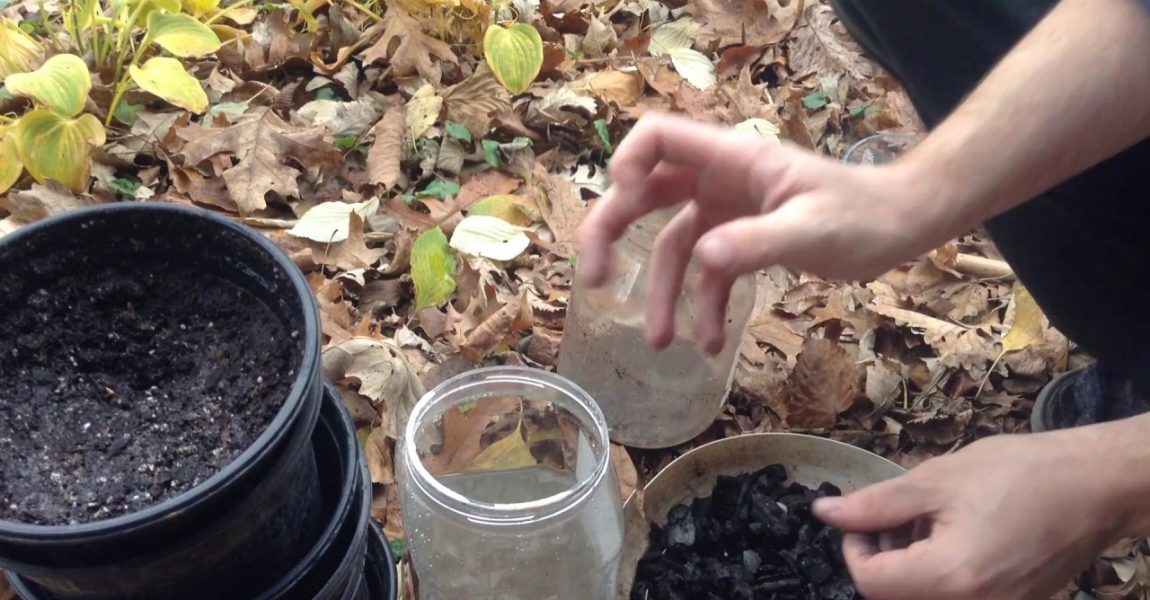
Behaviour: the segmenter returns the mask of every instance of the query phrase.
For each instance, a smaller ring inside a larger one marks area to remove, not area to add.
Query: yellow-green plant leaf
[[[706,90],[713,86],[717,83],[716,67],[709,57],[699,52],[689,48],[673,48],[667,52],[677,72],[692,85],[700,90]]]
[[[215,12],[219,6],[219,0],[182,0],[182,4],[186,12],[196,15],[203,15]]]
[[[8,190],[17,180],[23,169],[23,164],[20,158],[16,144],[13,136],[0,133],[0,169],[0,195]]]
[[[422,233],[416,240],[412,248],[411,265],[411,273],[415,287],[417,309],[438,305],[449,300],[454,292],[456,285],[454,277],[456,264],[445,235],[438,226]]]
[[[13,20],[5,18],[0,20],[0,82],[12,74],[28,71],[34,67],[42,49],[39,43],[19,28]]]
[[[5,85],[12,94],[27,97],[49,108],[64,117],[73,117],[82,111],[91,87],[91,81],[87,65],[77,56],[70,54],[62,54],[51,57],[38,69],[30,73],[21,73],[8,76],[5,81]]]
[[[675,49],[687,49],[692,47],[695,36],[700,28],[700,24],[690,19],[684,18],[661,25],[657,27],[651,37],[649,45],[649,51],[651,55],[656,56],[664,55]]]
[[[526,228],[513,225],[497,217],[481,215],[469,215],[456,226],[449,245],[463,253],[499,261],[509,261],[520,255],[531,243],[526,234]]]
[[[355,212],[365,219],[378,211],[379,201],[376,197],[370,200],[354,204],[336,201],[320,203],[308,210],[288,233],[295,236],[323,243],[331,243],[344,241],[349,237],[350,229],[350,214]]]
[[[533,220],[523,203],[519,198],[513,195],[500,194],[487,197],[473,205],[468,212],[468,215],[484,215],[498,218],[514,225],[526,227],[532,225]]]
[[[538,462],[531,453],[522,435],[522,421],[520,421],[515,430],[505,437],[489,446],[477,455],[470,464],[468,471],[485,471],[515,469],[536,466]]]
[[[1043,313],[1027,289],[1019,285],[1013,293],[1015,308],[1013,325],[1010,330],[1002,340],[1002,352],[1006,353],[1021,350],[1041,340],[1043,336]]]
[[[526,90],[538,75],[543,63],[543,48],[541,36],[533,26],[521,23],[517,23],[507,27],[497,24],[490,25],[484,37],[483,46],[486,61],[498,81],[512,93],[520,93]]]
[[[87,188],[90,176],[92,147],[104,145],[106,137],[105,131],[99,120],[91,114],[86,114],[74,119],[64,117],[50,110],[33,110],[22,116],[8,134],[14,138],[20,158],[28,172],[41,184],[54,179],[77,193]]]
[[[218,50],[222,45],[220,39],[211,28],[186,14],[166,14],[159,12],[152,12],[147,18],[147,38],[159,45],[171,54],[184,58],[205,56]]]
[[[129,69],[131,77],[138,87],[171,103],[195,113],[202,114],[207,110],[209,103],[207,96],[199,81],[187,73],[181,63],[176,59],[168,57],[154,57],[146,62],[142,68],[131,64]]]

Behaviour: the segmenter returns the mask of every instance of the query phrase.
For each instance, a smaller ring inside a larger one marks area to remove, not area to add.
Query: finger
[[[608,275],[611,244],[618,240],[632,223],[654,209],[679,204],[692,198],[695,190],[696,180],[694,170],[665,163],[658,165],[639,189],[614,184],[595,205],[585,219],[579,230],[580,253],[579,276],[592,285],[601,285]],[[653,203],[634,196],[650,197],[657,199]]]
[[[727,307],[734,279],[722,272],[709,271],[704,269],[700,279],[698,295],[700,302],[698,321],[699,335],[705,350],[710,354],[715,355],[721,352],[725,343],[725,330]]]
[[[786,227],[774,213],[764,215],[739,218],[714,227],[699,239],[695,249],[695,255],[705,270],[720,273],[732,279],[738,276],[779,262],[783,254],[789,251],[798,241],[792,227]]]
[[[864,597],[885,600],[900,600],[932,597],[937,590],[939,576],[946,572],[939,545],[928,540],[916,543],[904,549],[883,552],[879,549],[874,538],[868,535],[853,533],[844,536],[843,554],[853,581],[859,593]]]
[[[815,516],[824,522],[848,532],[859,533],[876,533],[898,528],[911,523],[919,517],[932,514],[936,510],[933,495],[912,473],[866,487],[846,496],[817,499],[812,508]]]
[[[646,301],[648,338],[649,343],[656,348],[664,348],[672,341],[674,334],[674,321],[676,306],[681,293],[684,277],[695,243],[698,238],[698,206],[692,203],[688,205],[669,221],[655,240],[648,282],[648,292]]]
[[[620,144],[611,160],[610,167],[612,180],[625,185],[643,180],[659,163],[664,162],[701,169],[712,163],[716,158],[740,156],[747,151],[745,143],[749,136],[731,129],[681,116],[662,113],[651,113],[642,118]]]

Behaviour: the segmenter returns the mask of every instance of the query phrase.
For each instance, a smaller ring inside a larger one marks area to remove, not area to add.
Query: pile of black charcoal
[[[859,598],[841,555],[842,532],[823,524],[810,513],[811,503],[818,497],[840,495],[840,490],[827,482],[813,490],[795,482],[788,483],[786,469],[781,465],[772,465],[756,472],[738,476],[720,476],[710,497],[697,499],[689,505],[678,505],[670,511],[666,527],[651,526],[650,547],[638,565],[630,599],[635,600],[855,600]]]

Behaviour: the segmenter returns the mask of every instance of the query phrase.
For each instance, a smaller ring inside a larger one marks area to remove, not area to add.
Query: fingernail
[[[844,507],[844,503],[842,499],[838,497],[823,497],[815,500],[812,505],[812,510],[818,517],[829,517],[841,511]]]
[[[731,265],[734,260],[734,252],[729,243],[723,240],[715,238],[706,238],[699,242],[696,252],[698,256],[707,266],[712,268],[723,269]]]

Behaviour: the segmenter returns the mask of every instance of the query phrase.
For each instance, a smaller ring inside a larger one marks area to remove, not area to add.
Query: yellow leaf
[[[492,216],[503,220],[513,225],[524,227],[532,225],[533,221],[526,211],[521,199],[512,195],[501,194],[487,197],[473,205],[468,212],[468,216]]]
[[[43,184],[48,180],[58,181],[73,191],[80,192],[87,187],[90,176],[92,147],[104,144],[106,136],[104,128],[98,119],[89,113],[74,119],[66,118],[50,110],[34,110],[21,117],[9,134],[14,138],[21,161],[36,181]]]
[[[478,454],[469,466],[468,471],[482,471],[516,469],[536,466],[538,462],[531,453],[521,433],[522,421],[520,421],[516,428],[512,433],[488,447]]]
[[[181,63],[176,59],[168,57],[154,57],[146,62],[142,68],[134,65],[130,65],[130,74],[133,81],[142,89],[178,106],[201,115],[207,110],[209,103],[207,96],[199,81],[185,71]]]
[[[521,23],[517,23],[506,28],[495,23],[489,27],[484,37],[483,47],[486,61],[498,81],[511,92],[517,94],[526,90],[538,75],[543,63],[543,48],[541,36],[533,26]]]
[[[451,253],[447,237],[438,226],[422,233],[416,240],[411,250],[411,275],[415,287],[417,309],[438,305],[450,299],[456,288],[455,275],[456,263]]]
[[[6,135],[0,134],[4,136],[0,138],[0,194],[4,193],[15,183],[23,169],[23,164],[20,158],[14,137],[11,135]]]
[[[51,57],[35,72],[10,75],[5,81],[5,85],[12,94],[30,98],[54,111],[64,117],[73,117],[82,111],[91,87],[91,81],[87,65],[79,57],[69,54],[62,54]]]
[[[181,14],[166,14],[159,12],[152,12],[147,18],[147,38],[178,57],[201,57],[214,52],[220,48],[222,44],[213,30],[189,15]]]
[[[195,15],[203,15],[215,12],[219,6],[219,0],[182,0],[184,10]]]
[[[1014,322],[1012,328],[1002,340],[1002,349],[1003,353],[1021,350],[1042,339],[1043,335],[1043,313],[1029,292],[1023,287],[1019,286],[1014,292],[1015,312]]]
[[[19,29],[16,23],[10,19],[0,19],[0,81],[12,74],[24,72],[33,69],[42,50],[40,45],[26,33]]]

